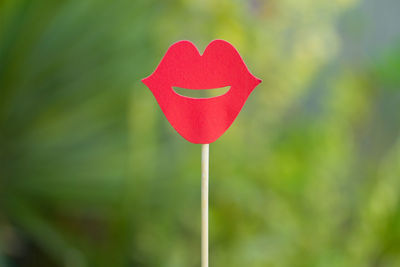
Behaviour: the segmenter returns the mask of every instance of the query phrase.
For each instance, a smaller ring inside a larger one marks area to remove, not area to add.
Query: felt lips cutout
[[[166,117],[170,123],[180,135],[191,143],[206,144],[216,141],[231,125],[239,113],[248,97],[253,90],[261,81],[250,73],[236,49],[229,43],[223,40],[214,40],[207,47],[201,56],[194,44],[189,41],[180,41],[172,45],[168,50],[154,73],[142,81],[152,92]],[[196,90],[204,90],[225,87],[230,86],[229,91],[222,95],[209,98],[195,98],[178,95],[172,87],[178,87]]]

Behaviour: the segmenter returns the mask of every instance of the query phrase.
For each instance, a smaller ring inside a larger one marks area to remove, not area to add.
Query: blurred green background
[[[210,146],[210,265],[222,267],[306,266],[327,267],[350,266],[400,266],[400,2],[396,0],[303,0],[235,0],[231,1],[147,0],[126,1],[62,0],[0,0],[0,266],[63,266],[67,267],[100,266],[188,267],[200,265],[200,146],[189,143],[179,136],[167,122],[149,90],[139,81],[153,71],[169,46],[178,40],[190,39],[202,50],[213,39],[227,39],[239,50],[253,74],[263,80],[250,97],[239,117],[225,135]]]

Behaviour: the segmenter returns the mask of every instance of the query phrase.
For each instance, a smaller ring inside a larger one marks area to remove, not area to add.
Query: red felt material
[[[151,90],[167,119],[177,132],[188,141],[193,143],[206,144],[216,141],[231,125],[239,113],[248,97],[253,90],[261,81],[250,73],[236,49],[229,43],[223,40],[214,40],[207,47],[201,56],[194,44],[189,41],[180,41],[172,45],[168,50],[153,74],[142,80]],[[199,99],[182,96],[176,93],[172,87],[179,87],[197,90],[218,88],[230,86],[230,90],[226,93],[216,97]]]

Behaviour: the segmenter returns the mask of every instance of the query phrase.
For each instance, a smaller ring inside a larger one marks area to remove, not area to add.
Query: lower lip
[[[247,99],[248,95],[240,94],[241,90],[232,86],[228,92],[220,96],[209,98],[193,98],[180,95],[175,92],[172,87],[158,88],[158,90],[153,90],[154,95],[169,122],[180,135],[192,143],[203,144],[211,143],[217,140],[231,125],[239,113],[244,104]],[[161,97],[157,94],[161,92],[168,94]]]

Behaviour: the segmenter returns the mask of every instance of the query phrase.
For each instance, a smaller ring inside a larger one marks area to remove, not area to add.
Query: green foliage
[[[352,61],[344,57],[355,41],[345,39],[347,32],[339,32],[340,21],[350,9],[365,4],[350,0],[318,1],[271,0],[267,1],[144,1],[98,1],[2,0],[0,4],[0,266],[200,266],[200,146],[191,144],[179,137],[165,119],[149,91],[139,80],[152,72],[170,44],[180,39],[190,39],[202,50],[214,38],[226,39],[236,46],[254,74],[264,82],[254,91],[232,128],[219,140],[210,146],[210,238],[212,266],[320,266],[400,266],[400,114],[399,45],[394,43],[375,52],[373,61],[363,55]]]

